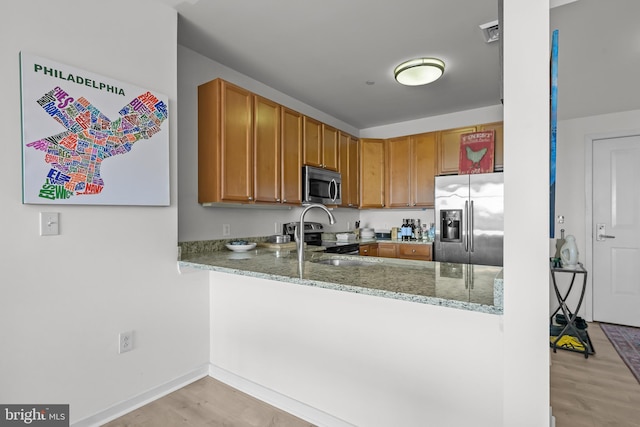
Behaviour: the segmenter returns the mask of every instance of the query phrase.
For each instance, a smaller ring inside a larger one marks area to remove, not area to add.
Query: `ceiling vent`
[[[497,41],[500,39],[500,30],[498,20],[483,24],[479,26],[482,31],[484,38],[486,43],[489,43]]]

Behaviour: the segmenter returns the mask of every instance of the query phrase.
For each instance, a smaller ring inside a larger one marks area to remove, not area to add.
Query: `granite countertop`
[[[278,250],[259,247],[247,252],[232,252],[216,244],[198,245],[207,251],[182,251],[181,258],[178,262],[180,268],[195,268],[281,281],[299,285],[312,286],[421,303],[502,315],[503,286],[502,267],[433,262],[330,254],[309,250],[305,254],[304,275],[299,277],[296,250]],[[356,259],[365,265],[335,267],[315,262],[326,258]]]

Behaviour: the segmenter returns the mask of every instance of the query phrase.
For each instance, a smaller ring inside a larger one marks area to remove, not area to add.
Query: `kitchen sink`
[[[311,260],[311,262],[321,264],[335,266],[372,266],[380,263],[364,261],[355,259],[352,259],[328,258],[330,259],[325,259]]]

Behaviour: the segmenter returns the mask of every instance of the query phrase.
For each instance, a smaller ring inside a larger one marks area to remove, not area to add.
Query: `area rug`
[[[640,383],[640,328],[604,323],[600,323],[601,328],[625,363]]]

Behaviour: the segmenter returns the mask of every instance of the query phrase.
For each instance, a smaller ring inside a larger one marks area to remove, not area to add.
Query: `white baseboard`
[[[265,387],[255,383],[221,368],[211,364],[209,368],[209,376],[258,399],[284,411],[320,427],[355,427],[354,425],[322,411]]]
[[[117,404],[100,412],[71,424],[72,427],[97,427],[145,405],[187,385],[209,375],[209,364],[205,364],[199,368],[192,371],[173,380]]]

